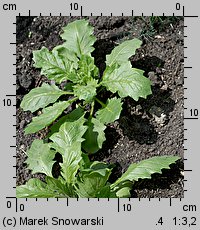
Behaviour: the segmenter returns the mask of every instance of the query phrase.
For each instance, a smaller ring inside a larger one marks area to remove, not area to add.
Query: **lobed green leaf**
[[[96,198],[117,198],[116,193],[112,191],[109,184],[106,185],[102,188],[101,189],[96,195]]]
[[[81,175],[87,174],[91,172],[94,172],[100,174],[102,176],[106,176],[107,170],[107,169],[111,170],[113,167],[113,166],[108,164],[104,162],[94,161],[95,162],[90,162],[89,166],[81,171]]]
[[[95,95],[96,97],[96,89],[98,85],[98,84],[97,80],[92,79],[88,81],[86,85],[82,85],[76,84],[78,85],[73,86],[74,94],[76,96],[80,99],[78,100],[83,100],[87,103],[91,102],[93,99]]]
[[[46,198],[55,197],[55,192],[47,189],[46,183],[43,182],[38,179],[34,178],[33,178],[29,180],[25,185],[17,186],[16,190],[16,194],[17,198]]]
[[[127,62],[117,68],[117,66],[115,65],[106,69],[103,76],[103,81],[100,83],[104,86],[109,90],[114,93],[118,92],[119,96],[123,98],[128,96],[132,97],[136,101],[141,97],[145,98],[152,93],[151,90],[151,84],[149,79],[143,76],[143,71],[138,69],[132,68],[131,68],[129,63]]]
[[[156,156],[142,161],[138,163],[134,163],[130,165],[128,169],[111,187],[113,188],[119,184],[128,180],[134,182],[134,181],[138,181],[138,179],[146,179],[146,178],[150,179],[152,174],[157,173],[161,173],[161,170],[164,169],[168,169],[170,168],[169,165],[176,162],[180,157],[176,156]]]
[[[83,137],[85,140],[82,144],[82,148],[88,153],[95,153],[100,149],[102,148],[102,145],[105,140],[106,140],[104,131],[106,127],[98,119],[92,118],[86,122],[86,124],[88,128],[86,132]]]
[[[61,117],[57,122],[50,127],[50,131],[48,137],[49,137],[54,133],[59,132],[59,130],[62,124],[64,124],[66,122],[73,122],[77,120],[84,115],[84,110],[81,108],[79,107],[77,108],[70,113],[66,115]]]
[[[120,65],[128,61],[128,60],[131,56],[135,55],[135,53],[136,49],[140,48],[140,47],[142,43],[143,42],[136,38],[131,40],[125,41],[116,47],[112,50],[111,54],[107,55],[106,56],[106,64],[107,66],[111,66],[115,64],[119,64]]]
[[[81,82],[86,83],[94,78],[99,75],[99,71],[98,69],[94,63],[94,58],[90,56],[86,55],[82,55],[78,63],[79,68],[78,69],[77,73],[79,77],[79,83]]]
[[[81,143],[84,139],[82,137],[85,132],[87,128],[87,127],[83,125],[85,123],[85,119],[84,116],[82,116],[77,120],[67,121],[59,127],[59,132],[53,134],[50,138],[54,143],[54,145],[58,151],[59,152],[64,155],[66,150],[70,147],[77,144],[77,143]]]
[[[77,120],[75,121],[68,121],[64,123],[64,124],[60,126],[59,132],[53,134],[50,138],[53,142],[51,146],[58,152],[62,155],[63,159],[63,163],[61,163],[62,176],[66,181],[69,184],[74,183],[75,179],[75,176],[80,166],[79,165],[80,161],[82,160],[81,143],[84,139],[82,137],[88,127],[84,126],[85,120],[84,115]]]
[[[26,111],[31,110],[29,111],[34,112],[39,109],[42,108],[46,107],[48,104],[53,103],[62,95],[66,94],[67,93],[61,90],[55,85],[51,85],[44,83],[43,83],[41,87],[36,87],[38,88],[33,89],[26,95],[24,97],[20,105],[23,110]]]
[[[74,184],[76,180],[76,176],[77,172],[78,171],[80,167],[80,163],[82,159],[81,144],[76,144],[76,146],[74,145],[70,147],[66,150],[64,155],[62,155],[63,163],[60,163],[61,169],[61,174],[66,181],[66,182],[70,184]]]
[[[126,198],[131,197],[131,191],[133,186],[133,182],[129,181],[124,181],[118,184],[113,188],[111,184],[111,189],[112,187],[111,191],[116,194],[117,197],[122,198]]]
[[[74,74],[74,69],[76,69],[78,60],[71,51],[70,51],[63,47],[56,48],[51,51],[44,47],[42,47],[41,50],[33,51],[33,55],[34,65],[37,68],[41,68],[41,74],[43,74],[49,78],[49,79],[53,80],[57,83],[61,83],[62,81],[66,80],[71,77],[70,76]],[[61,54],[58,54],[60,50]]]
[[[68,24],[67,26],[63,28],[64,33],[61,34],[62,40],[63,38],[66,42],[62,45],[65,47],[69,50],[74,52],[79,58],[83,55],[90,55],[93,50],[94,50],[93,45],[96,40],[95,36],[93,36],[93,27],[89,25],[88,21],[84,20],[78,20]]]
[[[81,181],[77,181],[75,189],[76,189],[76,193],[77,193],[79,197],[84,198],[90,198],[101,197],[99,196],[104,197],[103,194],[108,193],[107,188],[105,192],[105,187],[106,185],[111,172],[111,169],[108,168],[106,164],[95,162],[94,165],[98,164],[98,168],[97,169],[90,167],[90,169],[84,172],[81,178]]]
[[[49,125],[60,116],[65,109],[71,104],[71,100],[67,101],[64,101],[55,103],[53,106],[51,106],[47,107],[42,110],[42,114],[40,116],[34,117],[33,117],[32,121],[25,129],[25,134],[27,134],[34,133],[40,130]]]
[[[108,124],[115,121],[115,120],[119,119],[122,108],[122,106],[121,99],[117,99],[115,96],[115,98],[109,99],[107,100],[106,105],[106,106],[101,109],[97,111],[96,116],[96,117],[100,122],[104,124]]]
[[[47,176],[45,179],[47,184],[48,189],[49,189],[53,190],[56,194],[56,197],[65,198],[69,197],[71,198],[76,197],[76,195],[74,191],[74,189],[72,185],[66,183],[62,177],[60,177],[57,179],[50,177]]]
[[[65,68],[69,71],[67,72],[73,72],[74,69],[78,69],[79,63],[78,65],[79,60],[74,52],[64,47],[62,46],[64,45],[58,45],[60,46],[56,46],[53,50],[54,51],[52,52],[57,51],[60,58],[62,58],[63,62],[65,64]]]
[[[17,186],[16,191],[16,197],[19,198],[52,198],[63,197],[63,198],[67,197],[71,197],[71,193],[67,186],[67,185],[62,184],[60,180],[49,177],[46,177],[46,183],[39,180],[40,179],[33,178],[28,181],[25,185]]]
[[[52,168],[55,161],[53,161],[56,152],[50,149],[50,148],[49,144],[44,144],[42,140],[34,140],[32,144],[30,149],[27,151],[27,155],[28,157],[26,161],[26,162],[28,165],[28,169],[32,170],[32,173],[43,173],[47,175],[48,176],[52,177]]]

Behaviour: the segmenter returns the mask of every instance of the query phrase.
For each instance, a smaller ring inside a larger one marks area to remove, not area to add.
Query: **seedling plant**
[[[141,41],[137,39],[128,40],[115,47],[109,55],[106,55],[106,67],[101,77],[99,71],[91,54],[94,50],[93,46],[96,39],[93,33],[93,27],[90,26],[87,20],[77,20],[64,27],[61,36],[64,41],[62,45],[57,46],[51,51],[44,47],[39,50],[33,52],[34,67],[41,69],[41,74],[46,76],[51,80],[51,84],[43,83],[42,86],[32,89],[23,99],[21,103],[21,108],[25,111],[35,112],[42,109],[41,114],[33,118],[31,123],[25,129],[25,134],[35,133],[49,126],[49,134],[45,140],[35,139],[27,153],[27,158],[26,162],[32,173],[42,173],[46,175],[45,182],[36,178],[31,179],[24,185],[18,186],[16,192],[18,197],[34,197],[38,198],[43,197],[47,198],[54,197],[78,197],[87,198],[95,197],[99,198],[130,197],[132,188],[135,181],[139,179],[150,178],[153,173],[161,173],[161,169],[166,169],[180,157],[174,156],[159,156],[147,159],[140,162],[131,164],[125,173],[113,183],[109,183],[109,178],[112,172],[114,166],[104,162],[94,161],[90,161],[90,154],[94,154],[101,149],[103,144],[106,139],[105,134],[106,125],[113,122],[119,118],[122,110],[123,98],[130,97],[137,101],[140,97],[145,98],[151,94],[151,85],[150,80],[143,75],[144,71],[132,67],[129,59],[141,45]],[[52,169],[55,163],[55,158],[56,152],[60,154],[62,158],[60,165],[60,172],[59,176],[55,176]],[[103,89],[111,92],[111,97],[103,100],[99,96]],[[74,109],[72,112],[65,114],[66,109],[73,105]],[[64,87],[60,88],[61,82]]]

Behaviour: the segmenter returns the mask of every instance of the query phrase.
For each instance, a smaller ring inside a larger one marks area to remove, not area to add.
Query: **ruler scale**
[[[199,123],[199,93],[198,62],[199,41],[198,43],[199,17],[198,13],[199,6],[198,2],[179,1],[175,2],[171,0],[164,2],[153,0],[150,2],[143,1],[135,2],[130,1],[116,2],[111,2],[105,1],[97,2],[90,0],[83,1],[79,0],[68,2],[70,1],[61,0],[57,2],[51,1],[22,1],[4,1],[0,3],[1,47],[1,102],[0,106],[1,110],[1,126],[2,130],[1,141],[1,204],[1,218],[0,229],[28,229],[32,226],[37,229],[121,229],[124,227],[130,229],[134,228],[147,229],[199,229],[200,203],[199,197],[200,192],[198,175],[200,175],[198,144],[199,135],[198,131]],[[16,167],[16,62],[16,16],[161,16],[184,16],[184,22],[184,134],[184,198],[148,198],[112,199],[74,199],[70,198],[62,199],[17,199],[15,195]]]

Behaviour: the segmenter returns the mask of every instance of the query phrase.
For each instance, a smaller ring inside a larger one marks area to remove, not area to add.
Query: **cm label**
[[[196,205],[192,205],[188,204],[190,205],[183,205],[183,211],[188,212],[194,212],[192,211],[196,212],[197,210],[197,209]]]
[[[16,11],[17,7],[16,4],[12,4],[7,3],[3,4],[3,10],[6,11]]]

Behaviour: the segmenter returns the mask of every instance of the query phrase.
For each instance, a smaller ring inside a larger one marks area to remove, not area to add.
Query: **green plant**
[[[141,178],[150,178],[152,173],[161,173],[161,169],[167,168],[179,158],[175,156],[170,156],[154,157],[136,164],[131,164],[126,172],[118,179],[113,184],[109,183],[109,177],[114,167],[103,162],[95,161],[91,162],[88,155],[95,153],[101,148],[105,138],[105,133],[106,125],[114,121],[119,118],[122,108],[122,98],[129,96],[136,100],[140,97],[146,98],[151,92],[150,80],[143,76],[143,71],[138,69],[132,68],[129,57],[135,54],[136,49],[140,47],[141,41],[137,39],[126,41],[114,48],[110,55],[106,55],[106,68],[102,76],[99,75],[99,71],[94,63],[94,59],[90,54],[94,50],[93,45],[96,39],[93,35],[93,29],[86,20],[80,20],[71,23],[63,28],[64,32],[61,36],[65,41],[63,44],[56,47],[51,51],[44,47],[40,50],[33,52],[34,67],[41,68],[41,74],[45,75],[57,84],[65,83],[64,91],[54,84],[50,85],[45,83],[41,86],[30,91],[23,99],[21,106],[25,111],[29,110],[33,112],[43,108],[41,115],[34,117],[32,121],[25,129],[26,134],[34,133],[50,125],[51,125],[48,140],[34,140],[31,147],[27,152],[28,157],[26,161],[28,167],[34,173],[42,173],[46,175],[45,182],[35,179],[30,179],[26,184],[17,187],[17,197],[130,197],[130,191],[134,182]],[[52,170],[56,153],[61,154],[62,160],[60,174],[58,178],[52,175]],[[112,92],[112,96],[105,102],[101,101],[98,96],[104,88]],[[76,104],[76,108],[69,114],[60,117],[64,112],[72,103]],[[96,103],[100,104],[101,108],[97,110]]]
[[[148,40],[149,39],[153,39],[153,37],[157,34],[155,33],[159,33],[165,30],[167,29],[165,28],[173,28],[173,24],[175,24],[178,19],[178,17],[174,16],[155,16],[143,17],[144,16],[140,17],[143,21],[145,25],[141,32],[140,36]]]

